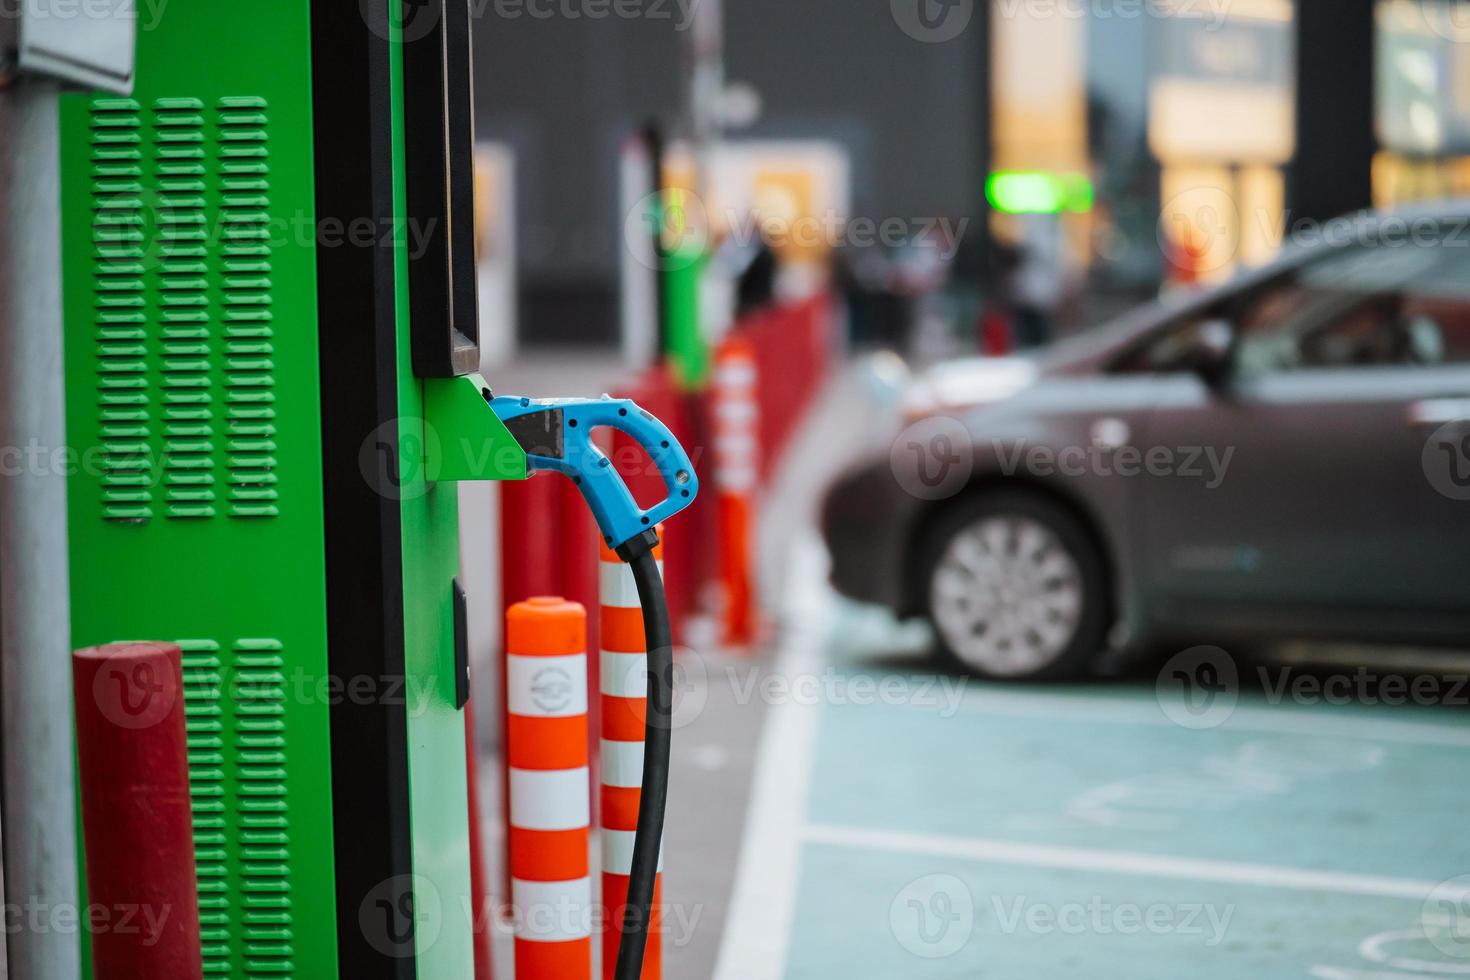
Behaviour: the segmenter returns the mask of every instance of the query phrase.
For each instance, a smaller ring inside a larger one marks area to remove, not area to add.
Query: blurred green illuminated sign
[[[1023,214],[1055,214],[1065,212],[1084,213],[1093,209],[1094,191],[1091,181],[1085,176],[1078,174],[1061,174],[1039,171],[999,171],[990,175],[986,182],[986,197],[993,209],[1004,213]]]

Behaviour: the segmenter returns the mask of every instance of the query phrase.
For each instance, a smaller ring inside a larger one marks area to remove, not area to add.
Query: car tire
[[[1060,681],[1088,676],[1104,649],[1109,614],[1108,581],[1105,561],[1088,527],[1068,509],[1036,493],[998,489],[957,502],[940,515],[924,534],[917,557],[924,608],[942,657],[966,672],[989,679],[1011,681]]]

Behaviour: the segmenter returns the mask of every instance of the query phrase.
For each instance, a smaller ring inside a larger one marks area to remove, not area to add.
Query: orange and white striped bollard
[[[756,360],[748,342],[735,335],[724,340],[716,354],[713,381],[714,449],[714,484],[716,492],[717,551],[718,575],[723,594],[720,637],[726,646],[749,647],[755,640],[757,618],[753,563],[754,503],[760,464],[759,416]]]
[[[520,980],[591,980],[590,803],[586,665],[586,611],[581,605],[561,598],[539,597],[515,604],[507,612],[507,748],[510,799],[510,867],[515,913],[515,977]]]
[[[641,793],[648,683],[646,646],[641,606],[630,567],[604,545],[600,546],[600,576],[601,802],[603,978],[610,980],[613,976],[624,917]],[[653,907],[642,973],[643,980],[662,980],[662,883],[663,855],[660,851]],[[663,574],[663,544],[653,550]]]

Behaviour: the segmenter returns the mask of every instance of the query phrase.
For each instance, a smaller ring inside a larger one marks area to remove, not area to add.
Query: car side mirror
[[[1221,317],[1201,321],[1194,330],[1180,359],[1180,368],[1194,373],[1212,388],[1222,387],[1230,378],[1236,330],[1232,322]]]

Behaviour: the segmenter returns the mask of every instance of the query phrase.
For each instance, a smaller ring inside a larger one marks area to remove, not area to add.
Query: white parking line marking
[[[1334,717],[1323,711],[1296,711],[1286,708],[1257,708],[1239,707],[1223,725],[1209,731],[1305,735],[1336,739],[1349,738],[1451,747],[1470,747],[1470,726],[1381,720],[1363,716]],[[968,713],[1053,720],[1178,727],[1153,703],[1120,704],[1108,699],[1074,695],[1043,695],[968,691],[960,711]]]
[[[909,854],[1003,864],[1255,886],[1273,888],[1397,898],[1422,901],[1437,888],[1443,889],[1439,882],[1242,863],[1161,856],[1142,853],[1030,844],[1003,840],[910,833],[821,824],[807,825],[802,836],[806,843],[901,854]],[[1461,895],[1448,897],[1470,898],[1470,886]]]
[[[783,976],[790,944],[799,873],[802,826],[805,820],[813,750],[820,707],[803,699],[784,698],[769,707],[754,768],[754,781],[741,847],[739,865],[713,980],[778,980]],[[785,618],[792,628],[774,662],[776,676],[803,676],[817,672],[832,621],[832,600],[825,586],[825,550],[812,538],[793,547],[793,567],[789,580],[797,592],[790,597]]]

